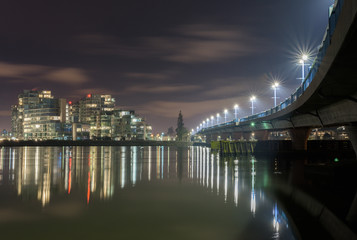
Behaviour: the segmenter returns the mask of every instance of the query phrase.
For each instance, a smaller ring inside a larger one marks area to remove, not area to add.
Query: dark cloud
[[[18,82],[30,82],[37,83],[45,81],[49,81],[61,84],[70,85],[77,85],[85,83],[89,81],[88,77],[84,70],[79,69],[75,68],[62,68],[45,66],[41,65],[27,64],[13,64],[2,62],[0,62],[0,77],[3,78],[14,79]]]

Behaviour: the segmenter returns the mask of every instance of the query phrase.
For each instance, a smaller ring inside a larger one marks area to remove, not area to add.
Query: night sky
[[[0,4],[0,75],[1,87],[0,92],[0,128],[10,129],[10,106],[17,103],[17,96],[25,89],[50,89],[55,96],[74,101],[83,97],[88,93],[112,94],[116,99],[116,105],[121,109],[133,109],[153,126],[153,133],[164,132],[171,126],[176,127],[178,112],[182,111],[185,125],[188,129],[195,128],[203,119],[220,112],[225,108],[229,109],[231,119],[233,105],[237,103],[240,107],[239,116],[244,117],[251,112],[249,99],[252,94],[257,96],[256,113],[273,106],[271,83],[276,77],[282,84],[278,91],[279,103],[291,94],[301,81],[301,69],[296,60],[302,50],[316,53],[326,28],[328,19],[328,7],[335,1],[331,0],[213,0],[167,0],[70,1],[2,0]]]

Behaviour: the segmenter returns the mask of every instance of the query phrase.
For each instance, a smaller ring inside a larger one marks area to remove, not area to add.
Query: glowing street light
[[[274,98],[273,96],[274,100],[274,106],[277,106],[276,100],[277,100],[276,92],[279,85],[279,83],[278,82],[274,82],[272,86],[272,87],[274,91]]]
[[[237,121],[238,107],[239,107],[238,104],[236,104],[234,105],[234,109],[235,113],[234,111],[235,115],[235,120]]]
[[[205,120],[204,122],[203,120],[203,128],[207,127],[206,124]]]
[[[200,127],[201,131],[202,130],[203,124],[201,123],[199,127]]]
[[[254,114],[254,102],[256,98],[254,95],[250,98],[251,103],[252,115]]]
[[[218,112],[216,116],[217,118],[217,126],[219,123],[220,114]]]
[[[215,125],[214,124],[214,116],[212,114],[211,119],[211,126]]]
[[[210,119],[208,118],[206,119],[207,125],[207,127],[209,127],[209,123]]]
[[[227,116],[228,110],[226,109],[224,110],[224,114],[225,124],[227,121]]]
[[[305,79],[305,61],[308,60],[308,55],[304,54],[303,54],[301,58],[300,63],[302,66],[302,83]]]

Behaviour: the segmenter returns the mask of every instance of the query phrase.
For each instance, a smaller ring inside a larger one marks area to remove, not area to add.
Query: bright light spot
[[[279,85],[279,83],[278,82],[274,82],[272,86],[273,89],[274,87],[274,89],[278,87]]]
[[[254,95],[250,98],[250,101],[254,101],[256,98]]]

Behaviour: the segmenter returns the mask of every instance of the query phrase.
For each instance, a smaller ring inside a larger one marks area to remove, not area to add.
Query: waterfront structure
[[[24,92],[18,96],[18,104],[13,106],[12,107],[12,131],[17,139],[32,140],[66,139],[67,139],[71,136],[71,125],[65,121],[68,114],[66,110],[66,99],[56,99],[52,96],[51,91],[45,90],[41,91],[37,90],[24,90]]]
[[[79,140],[93,139],[94,140],[123,140],[140,139],[144,140],[151,139],[152,127],[148,126],[143,118],[136,116],[134,111],[120,110],[115,110],[115,99],[110,95],[88,94],[77,102],[67,101],[61,98],[59,99],[52,97],[51,91],[45,90],[41,91],[35,90],[24,90],[24,92],[18,96],[18,104],[12,106],[12,130],[15,138],[23,140],[64,140],[68,139]]]

